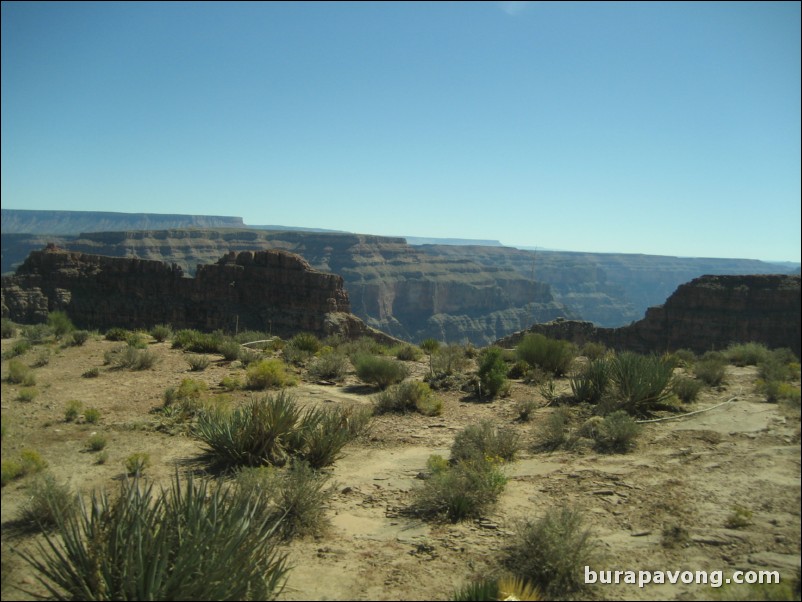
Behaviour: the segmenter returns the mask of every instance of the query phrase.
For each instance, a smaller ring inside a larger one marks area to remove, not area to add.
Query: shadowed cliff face
[[[802,303],[800,299],[800,275],[757,275],[753,276],[703,276],[679,287],[664,305],[648,309],[644,319],[625,327],[613,329],[596,327],[588,322],[560,321],[535,325],[528,329],[497,341],[500,346],[514,347],[527,332],[537,332],[550,337],[581,343],[592,341],[600,342],[613,348],[658,353],[686,348],[700,353],[713,349],[722,349],[734,343],[759,342],[770,348],[790,348],[800,357]]]
[[[236,328],[269,331],[283,336],[306,330],[322,336],[332,333],[332,324],[338,324],[353,334],[360,330],[359,320],[350,315],[350,304],[341,277],[315,271],[301,257],[281,251],[240,252],[227,254],[215,264],[199,266],[195,278],[186,278],[179,266],[155,261],[125,258],[112,258],[50,248],[32,253],[14,276],[2,278],[2,315],[23,322],[37,322],[45,319],[49,311],[64,310],[79,327],[104,328],[115,326],[147,328],[160,323],[168,323],[178,328],[217,329],[232,331]],[[361,329],[368,335],[368,329],[362,325]]]

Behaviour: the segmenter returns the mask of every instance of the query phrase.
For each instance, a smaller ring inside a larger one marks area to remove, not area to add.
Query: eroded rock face
[[[160,323],[168,323],[177,328],[218,329],[229,331],[251,329],[271,332],[282,336],[302,331],[324,335],[344,329],[352,333],[369,334],[369,329],[350,313],[350,302],[341,277],[313,270],[302,257],[282,251],[246,251],[227,254],[215,264],[198,266],[195,278],[187,278],[179,266],[148,260],[108,257],[61,250],[51,246],[42,251],[33,252],[13,276],[2,279],[2,315],[23,323],[44,321],[49,311],[65,310],[78,327],[105,329],[112,326],[147,328]]]
[[[537,332],[553,338],[573,341],[580,344],[590,341],[600,342],[615,349],[627,349],[642,352],[663,352],[686,348],[700,353],[713,349],[722,349],[734,343],[759,342],[770,348],[790,348],[799,356],[802,336],[800,290],[800,275],[748,275],[744,276],[703,276],[680,286],[662,306],[650,308],[643,319],[628,326],[619,328],[598,328],[589,323],[567,320],[535,325],[529,329],[499,340],[496,344],[509,347],[516,345],[527,332]]]

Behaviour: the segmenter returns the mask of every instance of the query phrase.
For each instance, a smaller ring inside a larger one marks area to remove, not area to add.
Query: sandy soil
[[[420,521],[405,513],[430,454],[447,456],[455,435],[465,426],[486,418],[518,429],[524,441],[531,442],[542,418],[551,412],[535,388],[515,381],[511,397],[490,403],[474,403],[457,392],[441,394],[445,411],[438,417],[384,415],[374,418],[370,436],[349,446],[331,471],[337,489],[329,510],[330,525],[322,535],[291,542],[287,548],[293,565],[283,600],[449,599],[457,588],[498,568],[499,558],[521,519],[541,517],[548,509],[565,503],[582,510],[604,553],[603,563],[593,569],[648,570],[745,570],[779,570],[784,580],[794,578],[800,562],[800,416],[764,402],[754,393],[755,367],[729,367],[727,382],[721,390],[707,390],[688,410],[702,409],[732,398],[732,402],[695,416],[646,425],[635,450],[625,455],[599,454],[590,450],[537,453],[525,450],[504,470],[510,480],[497,505],[483,519],[455,524]],[[224,394],[218,384],[225,375],[243,375],[237,363],[214,361],[204,372],[190,372],[184,355],[163,343],[149,345],[161,359],[154,369],[140,372],[114,371],[103,365],[103,352],[118,344],[94,338],[81,347],[61,349],[55,346],[49,364],[35,369],[38,395],[32,402],[18,400],[20,386],[7,383],[7,361],[2,370],[3,460],[15,458],[22,449],[35,449],[49,462],[48,470],[78,491],[117,490],[125,458],[137,451],[150,453],[149,479],[166,483],[177,468],[180,472],[202,468],[202,445],[189,436],[156,431],[157,416],[149,411],[160,405],[165,389],[188,377],[206,382],[213,394]],[[23,590],[42,592],[31,571],[11,550],[30,549],[35,537],[10,530],[29,494],[30,476],[2,488],[4,590],[2,599],[31,599]],[[700,599],[715,593],[706,585],[646,586],[619,585],[592,588],[582,596],[589,599]],[[371,405],[372,391],[352,378],[337,386],[303,382],[293,390],[300,403]],[[64,421],[64,409],[70,399],[101,410],[100,424]],[[102,465],[85,448],[87,438],[96,431],[108,435],[108,460]],[[736,504],[752,511],[752,524],[737,530],[724,527]],[[542,404],[529,423],[517,423],[516,401],[534,398]],[[687,536],[677,545],[667,546],[663,531],[674,527]],[[36,348],[20,358],[30,366],[37,354]],[[99,366],[98,378],[82,378],[83,372]],[[427,367],[421,362],[413,368],[419,376]],[[14,340],[2,340],[4,354]]]

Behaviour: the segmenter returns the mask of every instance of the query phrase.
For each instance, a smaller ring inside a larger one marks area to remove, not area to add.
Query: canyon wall
[[[610,348],[659,353],[685,348],[700,353],[714,349],[722,349],[734,343],[759,342],[770,348],[789,348],[799,357],[802,338],[800,288],[800,275],[751,275],[747,276],[704,276],[682,285],[668,299],[664,305],[650,308],[643,319],[628,326],[617,328],[599,328],[588,322],[564,320],[534,325],[528,329],[500,339],[497,344],[504,347],[513,347],[529,332],[541,333],[552,338],[572,341],[581,344],[592,341],[603,343]]]
[[[2,279],[2,315],[23,323],[42,322],[50,311],[64,310],[78,327],[103,329],[110,327],[147,328],[160,323],[172,324],[175,328],[220,329],[229,332],[250,329],[270,332],[283,336],[306,331],[322,336],[333,333],[333,329],[352,336],[371,334],[368,328],[350,313],[350,302],[341,277],[316,271],[301,257],[284,251],[230,252],[214,264],[198,266],[195,278],[187,278],[179,265],[150,260],[108,257],[63,250],[51,246],[42,251],[33,252],[14,275]]]

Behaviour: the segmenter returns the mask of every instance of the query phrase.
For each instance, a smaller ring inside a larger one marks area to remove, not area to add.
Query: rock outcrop
[[[800,275],[752,275],[748,276],[703,276],[679,287],[664,305],[650,308],[643,319],[628,326],[619,328],[597,328],[592,323],[564,320],[534,325],[528,329],[497,341],[500,346],[510,347],[516,345],[527,332],[536,332],[554,338],[582,343],[592,341],[600,342],[615,349],[627,349],[642,352],[663,352],[686,348],[700,353],[713,349],[722,349],[734,343],[759,342],[770,348],[789,348],[800,357],[801,324]]]
[[[77,326],[88,328],[107,328],[113,326],[144,328],[166,322],[178,328],[269,331],[282,336],[305,330],[321,336],[338,332],[352,336],[380,334],[375,333],[350,313],[350,302],[341,277],[316,271],[301,257],[284,251],[230,252],[215,264],[198,266],[195,278],[188,278],[178,265],[148,260],[99,256],[49,247],[44,250],[33,252],[13,276],[2,278],[2,315],[21,322],[41,322],[49,311],[65,310]]]

